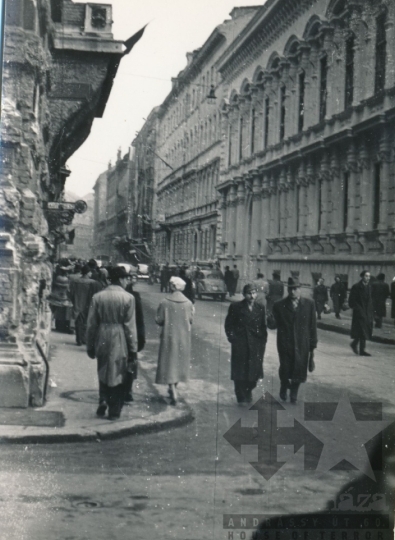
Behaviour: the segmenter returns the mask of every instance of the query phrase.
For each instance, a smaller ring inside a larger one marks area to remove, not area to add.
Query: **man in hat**
[[[314,371],[314,351],[317,346],[317,334],[315,305],[312,300],[301,296],[301,288],[298,278],[289,277],[288,282],[288,296],[284,299],[276,302],[273,307],[273,314],[277,330],[277,347],[280,364],[279,372],[280,382],[280,397],[282,401],[287,401],[287,390],[290,389],[290,397],[291,403],[296,404],[300,384],[307,380],[307,371]]]
[[[108,418],[112,420],[119,419],[124,402],[126,391],[125,383],[127,379],[127,373],[135,366],[138,345],[135,310],[135,298],[125,290],[128,283],[129,276],[124,267],[113,267],[109,273],[111,284],[93,297],[91,307],[89,311],[87,333],[87,353],[90,358],[97,358],[97,363],[99,383],[99,406],[96,413],[98,417],[104,417],[108,407]]]
[[[76,344],[79,346],[86,343],[86,327],[89,309],[93,295],[104,287],[99,282],[91,278],[92,272],[90,266],[86,265],[81,268],[81,277],[73,280],[70,285],[70,298],[73,305],[73,316],[75,323]]]
[[[373,320],[374,316],[370,281],[371,275],[368,270],[363,270],[360,275],[361,280],[352,286],[349,297],[349,305],[353,311],[351,329],[351,337],[353,340],[350,345],[354,353],[363,356],[372,356],[365,350],[366,344],[366,340],[371,338],[373,329]]]
[[[346,287],[342,281],[339,275],[335,275],[335,283],[333,283],[330,289],[330,295],[332,300],[336,318],[341,320],[340,311],[346,299],[347,294]]]
[[[252,399],[252,391],[256,386],[259,379],[263,378],[263,360],[267,338],[267,333],[265,307],[256,302],[257,292],[255,284],[246,284],[243,289],[244,300],[230,304],[225,323],[225,332],[231,345],[231,378],[234,382],[235,393],[238,403],[250,403]]]
[[[377,275],[376,280],[372,282],[371,286],[373,307],[374,312],[375,328],[382,328],[382,323],[383,317],[386,317],[386,302],[390,295],[390,289],[388,283],[385,282],[385,273],[381,273]]]
[[[316,285],[313,290],[313,297],[316,307],[317,317],[320,321],[321,317],[321,314],[324,310],[325,306],[329,299],[328,296],[328,292],[326,287],[324,284],[324,278],[320,277]]]

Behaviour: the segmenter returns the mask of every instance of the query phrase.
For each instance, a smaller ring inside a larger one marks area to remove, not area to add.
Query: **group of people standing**
[[[240,273],[237,267],[237,265],[234,265],[232,271],[228,265],[225,268],[224,278],[225,284],[230,298],[236,294],[238,282],[240,277]]]

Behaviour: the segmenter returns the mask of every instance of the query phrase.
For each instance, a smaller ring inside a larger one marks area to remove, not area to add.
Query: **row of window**
[[[263,101],[263,123],[261,130],[260,148],[256,148],[257,140],[256,134],[259,115],[260,111],[253,107],[248,116],[241,114],[238,120],[238,125],[231,121],[228,130],[228,166],[254,154],[258,150],[265,149],[271,144],[284,140],[286,133],[286,127],[287,115],[293,113],[288,104],[287,88],[286,84],[280,84],[277,97],[266,95]],[[387,51],[386,32],[385,28],[387,17],[386,13],[382,13],[376,19],[375,67],[374,78],[374,94],[379,94],[385,89]],[[355,69],[355,36],[352,32],[345,42],[344,98],[344,108],[347,109],[352,106],[354,99]],[[328,59],[326,54],[319,59],[319,78],[318,115],[319,122],[324,121],[327,114],[328,80]],[[306,73],[302,68],[298,74],[297,132],[301,133],[305,127]],[[274,110],[278,103],[278,117],[276,120]],[[244,132],[248,124],[250,129],[248,134]],[[238,96],[234,95],[234,103],[238,102]],[[273,121],[278,122],[277,127],[272,125]],[[275,69],[279,66],[273,64],[271,68]],[[274,135],[278,132],[277,141]],[[233,148],[236,143],[237,149]]]

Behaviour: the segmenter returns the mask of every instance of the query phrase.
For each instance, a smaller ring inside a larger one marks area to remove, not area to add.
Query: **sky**
[[[106,170],[109,161],[115,162],[118,148],[125,154],[150,112],[155,106],[160,105],[171,90],[171,78],[176,76],[186,65],[186,53],[201,47],[216,26],[229,18],[229,14],[235,6],[251,6],[264,4],[266,0],[102,0],[102,2],[111,3],[113,7],[113,33],[115,39],[126,40],[148,23],[143,36],[128,55],[122,59],[103,117],[94,120],[91,133],[85,142],[67,163],[72,172],[66,183],[66,190],[74,193],[79,196],[83,196],[91,191],[100,173]]]

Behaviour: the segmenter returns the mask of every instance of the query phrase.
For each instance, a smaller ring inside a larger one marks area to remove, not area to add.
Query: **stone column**
[[[244,249],[244,235],[246,218],[245,213],[245,181],[239,177],[235,179],[237,183],[237,209],[236,232],[236,255],[243,255]]]
[[[261,240],[261,229],[262,211],[261,188],[261,178],[259,175],[259,171],[254,171],[253,186],[252,218],[251,239],[251,254],[256,255],[259,253],[258,248],[258,240]]]
[[[388,128],[385,128],[380,142],[379,152],[379,156],[381,164],[380,179],[380,221],[377,229],[387,229],[389,225],[388,213],[389,201],[389,189],[391,169],[392,165],[391,160],[390,137],[389,133]],[[394,226],[392,222],[390,226]]]
[[[228,209],[229,213],[228,240],[228,254],[235,255],[234,243],[236,242],[236,221],[237,223],[236,208],[237,203],[236,196],[236,185],[231,185],[229,192],[229,204]]]
[[[270,191],[270,202],[269,200],[270,208],[270,238],[276,238],[280,235],[278,234],[279,210],[279,193],[275,179],[273,176],[271,176],[269,189]]]
[[[197,260],[201,260],[202,256],[202,231],[203,230],[199,229],[197,231],[197,249],[196,258]]]
[[[268,175],[264,174],[263,178],[262,191],[262,200],[261,204],[262,208],[261,225],[261,232],[260,236],[261,240],[261,253],[265,256],[267,256],[268,250],[268,245],[267,240],[270,236],[270,216],[271,212],[270,207],[270,181]]]
[[[307,165],[306,171],[307,189],[307,202],[306,215],[307,219],[306,226],[306,234],[310,236],[311,235],[315,235],[317,231],[316,209],[318,204],[317,195],[316,184],[316,180],[314,176],[314,172],[313,167],[310,160]]]
[[[373,198],[373,184],[371,180],[372,174],[366,143],[362,143],[359,151],[358,162],[361,177],[360,180],[361,197],[360,208],[360,226],[362,231],[370,230],[372,228],[373,210],[372,204]]]
[[[347,165],[349,173],[349,177],[348,200],[347,202],[348,206],[348,221],[347,225],[346,232],[353,233],[355,226],[355,215],[356,193],[356,184],[357,180],[358,168],[357,158],[355,145],[354,141],[351,141],[347,152]]]
[[[343,231],[342,207],[342,181],[338,155],[336,151],[332,150],[330,162],[330,173],[332,181],[332,203],[333,207],[332,216],[331,229],[330,231],[332,235]]]
[[[329,207],[330,203],[329,198],[329,183],[330,179],[329,164],[329,159],[326,150],[321,160],[320,169],[321,193],[321,222],[320,227],[319,234],[323,235],[328,232],[328,223]]]

